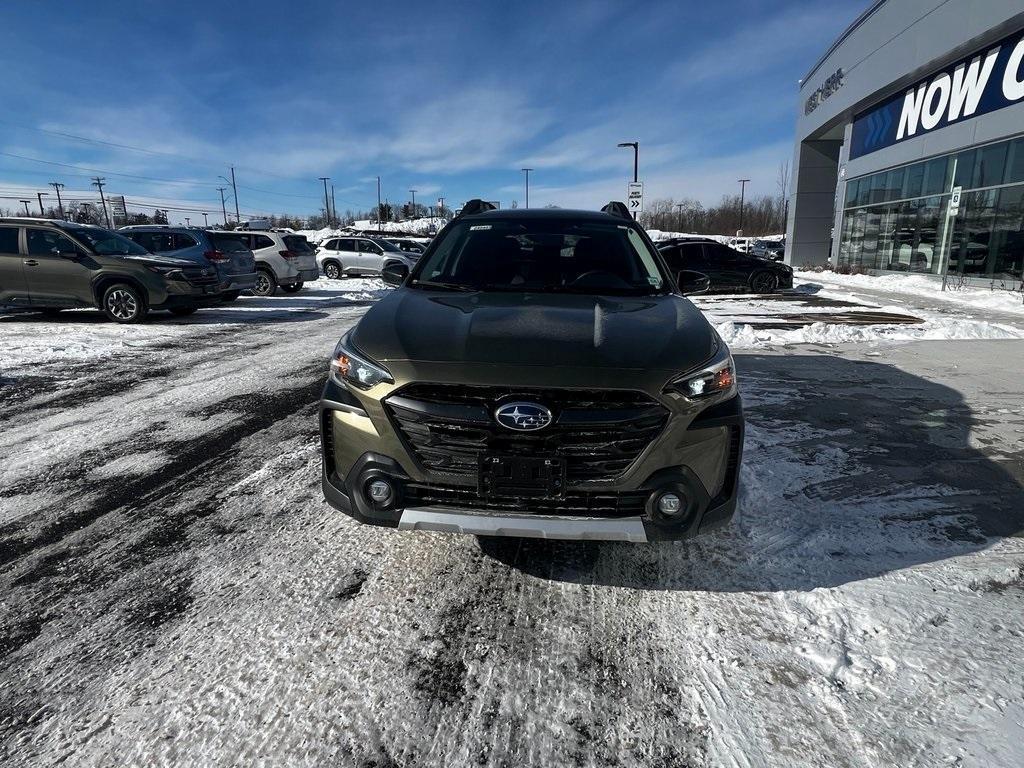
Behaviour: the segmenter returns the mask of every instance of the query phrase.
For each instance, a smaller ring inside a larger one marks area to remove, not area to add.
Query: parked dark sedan
[[[769,293],[781,288],[791,288],[793,283],[793,272],[789,266],[740,252],[720,243],[708,240],[659,245],[659,250],[673,272],[686,269],[704,273],[710,278],[710,291],[749,290],[759,293]]]

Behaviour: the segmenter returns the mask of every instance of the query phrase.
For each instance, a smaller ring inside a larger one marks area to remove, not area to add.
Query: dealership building
[[[957,275],[988,281],[1019,281],[1024,263],[1024,2],[1020,0],[882,0],[871,4],[822,56],[801,82],[786,258],[794,266],[815,264],[856,265],[870,270]]]

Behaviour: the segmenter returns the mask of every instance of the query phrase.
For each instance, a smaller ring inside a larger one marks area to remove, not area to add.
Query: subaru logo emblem
[[[498,424],[508,429],[519,431],[533,431],[542,429],[552,423],[552,415],[549,409],[539,404],[528,402],[511,402],[499,406],[495,412],[494,417]]]

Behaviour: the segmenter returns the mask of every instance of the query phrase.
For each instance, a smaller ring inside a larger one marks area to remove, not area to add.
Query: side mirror
[[[73,261],[76,261],[83,258],[84,254],[77,250],[69,251],[63,251],[55,248],[52,252],[58,257]]]
[[[689,270],[683,270],[678,273],[678,286],[683,295],[690,295],[703,293],[708,291],[710,286],[710,278],[705,274],[700,272]]]
[[[381,274],[383,281],[391,285],[400,285],[407,279],[409,272],[409,268],[404,264],[397,262],[393,262],[384,266]]]

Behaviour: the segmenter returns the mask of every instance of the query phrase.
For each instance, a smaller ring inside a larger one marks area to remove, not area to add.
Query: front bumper
[[[424,530],[495,536],[638,542],[687,538],[727,524],[735,513],[744,424],[739,395],[698,413],[684,428],[670,425],[617,484],[602,483],[598,492],[602,498],[622,498],[628,513],[603,511],[598,515],[579,510],[579,493],[539,500],[515,499],[514,508],[496,509],[467,485],[457,489],[437,487],[396,438],[390,424],[382,424],[366,410],[367,403],[333,381],[329,381],[321,401],[320,423],[323,454],[323,490],[328,503],[362,523],[408,530]],[[376,508],[364,491],[371,480],[381,477],[396,486],[397,498],[389,508]],[[668,489],[682,494],[687,503],[683,514],[668,520],[655,509],[656,496]],[[435,500],[454,490],[458,503],[422,503],[425,489],[436,489]],[[563,498],[566,514],[559,510]]]

